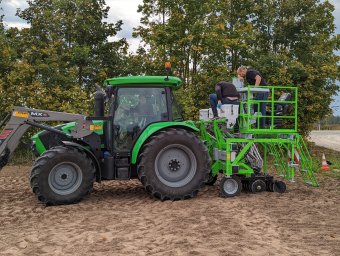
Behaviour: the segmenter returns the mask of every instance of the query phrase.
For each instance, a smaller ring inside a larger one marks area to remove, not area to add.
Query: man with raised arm
[[[238,78],[239,78],[241,82],[245,80],[248,84],[249,85],[262,86],[266,86],[267,84],[265,80],[261,74],[256,70],[254,69],[242,66],[237,69]],[[256,100],[267,100],[269,95],[268,92],[264,92],[266,93],[257,93],[254,98]],[[260,105],[260,111],[263,117],[266,115],[266,107],[267,103],[265,102],[261,102]],[[265,118],[260,118],[260,128],[265,128]],[[254,108],[254,112],[258,112],[257,106],[255,104]]]

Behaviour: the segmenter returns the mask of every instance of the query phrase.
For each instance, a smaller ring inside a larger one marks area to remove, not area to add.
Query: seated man
[[[226,104],[230,104],[239,105],[239,100],[240,96],[236,89],[236,88],[232,83],[223,81],[218,83],[215,86],[215,93],[209,95],[209,100],[214,117],[215,118],[219,117],[218,116],[217,107],[219,105]]]

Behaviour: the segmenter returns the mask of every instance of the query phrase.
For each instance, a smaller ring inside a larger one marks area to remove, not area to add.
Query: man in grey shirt
[[[262,86],[266,86],[267,84],[265,80],[261,74],[256,70],[251,68],[247,68],[243,66],[239,67],[237,71],[238,77],[242,83],[245,79],[248,84],[249,85]],[[267,91],[266,93],[257,93],[254,98],[256,100],[264,100],[264,101],[268,100],[269,93],[268,95]],[[259,111],[261,112],[262,116],[266,116],[266,108],[267,102],[260,102],[260,109]],[[265,128],[265,118],[260,118],[260,128]],[[253,109],[257,112],[258,110],[256,104]]]

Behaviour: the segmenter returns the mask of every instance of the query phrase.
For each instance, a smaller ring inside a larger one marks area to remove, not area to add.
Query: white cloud
[[[139,25],[141,14],[137,13],[138,5],[143,3],[143,0],[106,0],[106,4],[110,7],[109,13],[107,21],[112,23],[121,20],[123,21],[122,30],[113,38],[108,39],[113,40],[124,38],[126,38],[130,46],[130,51],[135,52],[139,45],[140,40],[138,39],[132,38],[133,27],[137,27]],[[3,10],[0,13],[5,15],[4,22],[7,27],[16,27],[20,28],[29,27],[29,26],[26,22],[15,15],[17,8],[24,9],[28,6],[26,0],[2,0],[0,6]]]
[[[106,3],[110,8],[108,19],[109,22],[116,22],[119,20],[123,21],[122,29],[112,40],[120,39],[122,38],[126,38],[130,46],[130,51],[135,52],[139,46],[140,40],[132,37],[133,28],[138,26],[140,22],[141,14],[137,12],[138,6],[143,3],[143,0],[106,0]]]
[[[25,22],[18,21],[14,21],[12,22],[7,22],[5,23],[6,27],[16,27],[20,29],[25,28],[27,28],[31,26]]]
[[[132,24],[132,25],[136,26],[139,24],[141,16],[140,13],[137,13],[138,5],[142,4],[143,0],[106,0],[106,4],[110,7],[109,15],[109,19],[128,21],[128,23]]]
[[[25,1],[19,0],[5,0],[3,1],[4,3],[8,2],[8,5],[13,7],[18,8],[22,6],[22,2],[26,2]]]
[[[335,20],[336,29],[336,33],[339,33],[340,35],[340,1],[338,0],[328,0],[328,2],[330,2],[335,8],[334,12],[333,13]]]
[[[123,21],[122,31],[119,32],[116,37],[109,39],[112,40],[126,38],[130,45],[130,49],[134,52],[138,47],[140,40],[132,38],[133,27],[137,27],[139,25],[141,14],[137,13],[138,5],[142,4],[144,0],[106,0],[106,4],[110,7],[108,22],[116,22],[119,20]],[[24,27],[28,27],[25,21],[15,16],[16,11],[17,7],[23,9],[27,7],[27,3],[26,0],[3,0],[0,6],[4,9],[0,13],[1,14],[5,14],[4,22],[8,27],[15,26],[20,28]],[[340,34],[340,0],[329,0],[335,7],[334,15],[335,19],[335,23],[337,28],[336,32]]]
[[[26,1],[24,0],[2,0],[1,4],[0,5],[1,8],[0,13],[4,15],[4,22],[5,26],[10,27],[16,27],[20,28],[29,27],[25,20],[23,20],[16,16],[15,15],[18,8],[23,9],[25,9],[28,5]]]

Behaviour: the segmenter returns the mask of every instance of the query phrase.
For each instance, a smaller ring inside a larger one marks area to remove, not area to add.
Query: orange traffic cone
[[[330,169],[327,163],[324,152],[323,154],[322,157],[322,165],[321,170],[325,171],[329,171]]]

